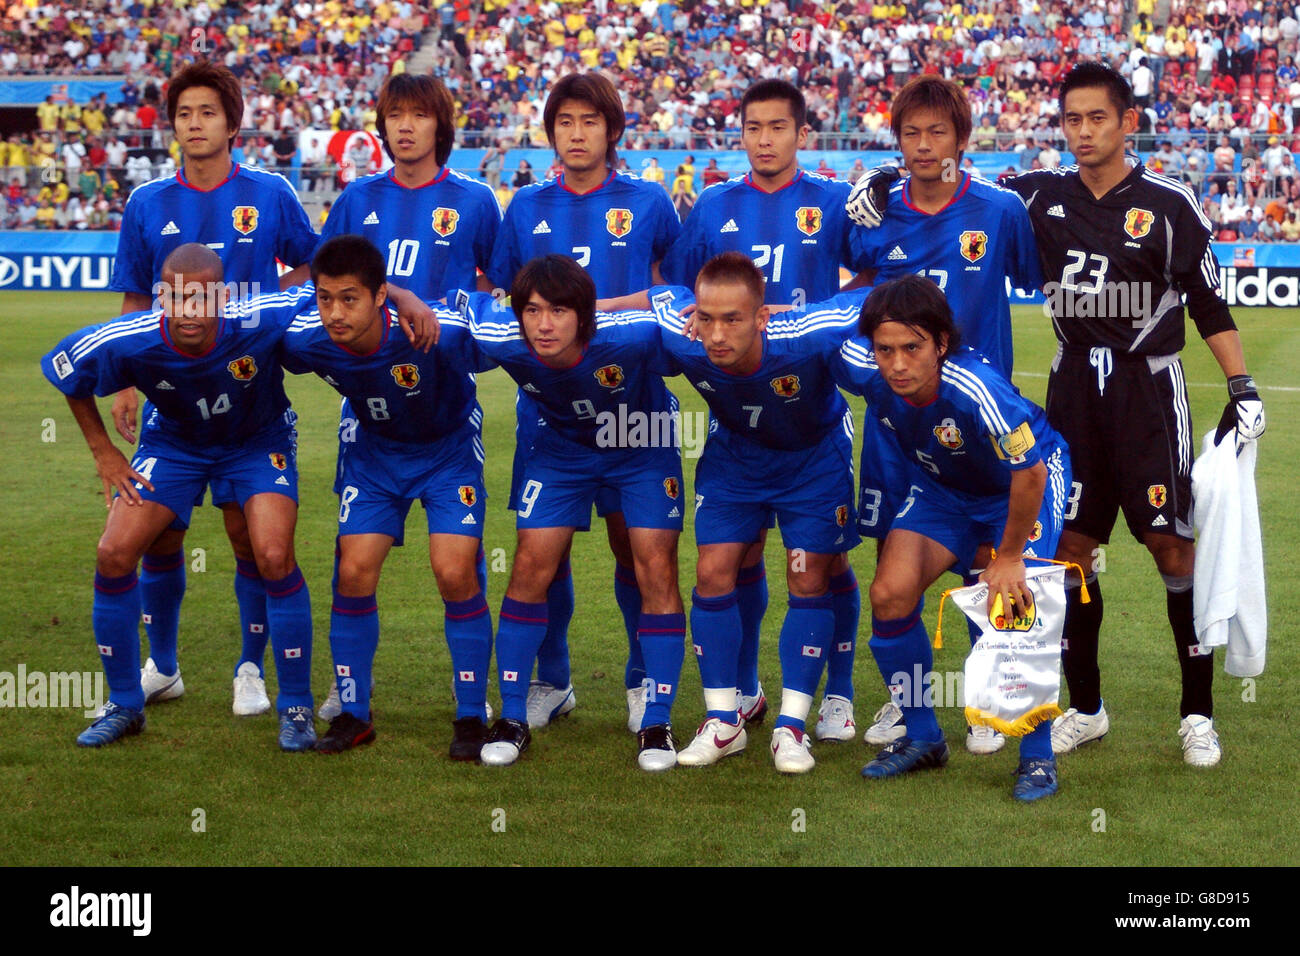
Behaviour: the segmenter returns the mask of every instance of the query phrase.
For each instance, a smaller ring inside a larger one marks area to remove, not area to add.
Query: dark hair
[[[968,141],[972,131],[971,107],[965,91],[960,85],[933,75],[922,75],[911,80],[896,94],[891,107],[891,127],[896,138],[900,140],[904,118],[910,113],[920,110],[930,110],[948,117],[953,126],[958,143]]]
[[[744,124],[748,107],[752,103],[782,99],[789,103],[796,130],[806,126],[807,112],[806,102],[800,90],[788,81],[777,79],[763,79],[751,85],[742,96],[740,107],[742,128]]]
[[[577,340],[585,345],[595,334],[596,289],[594,282],[584,269],[568,256],[553,253],[530,260],[516,274],[510,289],[511,306],[517,318],[522,320],[523,311],[534,293],[551,304],[573,309],[578,315]]]
[[[1086,61],[1076,64],[1061,83],[1059,102],[1061,113],[1064,114],[1066,96],[1073,90],[1083,88],[1103,88],[1120,116],[1134,107],[1134,99],[1132,90],[1128,82],[1113,69],[1101,63],[1093,61]]]
[[[728,283],[743,285],[756,301],[759,307],[763,304],[765,297],[765,281],[761,272],[750,257],[744,253],[736,251],[727,251],[719,254],[708,260],[698,272],[695,285],[696,289],[707,283],[713,284]]]
[[[620,97],[612,81],[599,72],[569,74],[561,79],[550,91],[543,114],[544,127],[549,142],[553,145],[555,141],[554,132],[558,112],[565,101],[574,100],[587,103],[605,118],[607,142],[605,158],[608,165],[613,166],[617,160],[617,144],[621,139],[625,128],[626,120]]]
[[[244,102],[239,79],[225,66],[204,59],[188,64],[173,75],[169,82],[167,94],[167,116],[174,129],[176,112],[181,94],[190,89],[206,87],[214,90],[217,94],[227,119],[229,133],[228,150],[232,149],[236,137],[241,127],[244,110]]]
[[[947,343],[945,357],[952,354],[961,345],[961,335],[955,324],[951,309],[943,293],[931,279],[918,275],[907,275],[884,283],[873,289],[863,304],[858,327],[858,333],[871,339],[883,322],[894,321],[926,334],[938,344],[945,336]]]
[[[379,138],[390,159],[394,158],[387,136],[385,117],[389,112],[403,106],[411,106],[432,114],[436,121],[435,144],[435,160],[440,167],[446,164],[454,144],[455,130],[454,101],[446,86],[438,79],[428,75],[403,73],[389,75],[380,88],[376,104],[376,125]]]
[[[354,234],[343,234],[329,239],[320,246],[313,257],[310,267],[311,279],[315,282],[322,276],[333,278],[355,276],[371,295],[375,295],[386,280],[385,262],[382,254],[366,237]]]

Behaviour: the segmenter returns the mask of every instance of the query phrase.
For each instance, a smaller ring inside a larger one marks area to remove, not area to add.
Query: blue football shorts
[[[860,542],[854,505],[851,433],[839,425],[813,447],[795,451],[774,450],[737,435],[719,425],[708,439],[696,470],[695,533],[698,545],[755,542],[775,514],[785,548],[821,554],[848,552]]]
[[[1006,496],[970,496],[938,484],[917,469],[912,472],[912,484],[901,508],[893,520],[892,529],[912,531],[941,544],[957,557],[953,567],[959,574],[971,570],[979,545],[989,542],[1000,543],[1006,522],[1008,500]],[[1054,445],[1042,460],[1047,466],[1048,478],[1039,513],[1032,532],[1024,547],[1024,555],[1053,559],[1063,529],[1071,478],[1069,451],[1062,445]]]
[[[339,443],[338,489],[340,504],[338,530],[339,536],[375,533],[391,536],[397,546],[403,545],[406,520],[411,504],[418,499],[425,509],[428,534],[454,534],[482,538],[487,496],[483,474],[484,453],[479,425],[470,423],[433,443],[403,443],[368,434],[359,427],[353,441]]]
[[[589,531],[592,506],[603,492],[612,495],[629,528],[638,527],[682,530],[684,510],[680,450],[675,447],[593,449],[556,435],[552,429],[541,428],[522,461],[517,450],[518,487],[513,504],[518,528],[568,527]]]
[[[282,494],[297,502],[298,476],[296,457],[296,432],[291,426],[281,425],[261,432],[239,445],[196,446],[166,437],[155,429],[144,430],[131,466],[154,485],[152,493],[136,482],[137,489],[144,499],[162,504],[177,515],[171,526],[178,531],[188,529],[194,505],[202,503],[205,487],[211,484],[214,504],[234,503],[243,508],[248,499],[257,494],[268,493]]]

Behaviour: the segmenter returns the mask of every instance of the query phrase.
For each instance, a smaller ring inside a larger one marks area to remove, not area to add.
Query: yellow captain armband
[[[991,437],[990,440],[999,458],[1017,464],[1024,461],[1027,454],[1035,445],[1035,440],[1028,422],[1024,422],[1010,433],[995,439]]]

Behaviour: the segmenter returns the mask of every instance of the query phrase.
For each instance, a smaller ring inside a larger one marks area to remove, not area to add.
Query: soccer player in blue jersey
[[[260,314],[258,299],[226,308],[220,256],[202,244],[188,243],[170,253],[161,270],[169,288],[160,290],[161,311],[136,313],[69,335],[41,361],[45,376],[64,393],[93,454],[108,501],[112,488],[119,490],[97,551],[93,629],[111,692],[105,711],[77,739],[79,745],[97,747],[140,732],[145,724],[138,629],[142,600],[135,567],[151,542],[172,524],[187,528],[195,497],[210,483],[223,489],[246,515],[253,557],[265,588],[279,681],[280,747],[294,752],[309,749],[315,741],[310,684],[312,622],[308,589],[294,557],[293,536],[297,513],[296,434],[276,355],[286,326]],[[110,441],[93,398],[139,387],[155,408],[143,426],[139,449],[130,464]],[[265,300],[272,307],[303,299],[308,293],[298,290]]]
[[[658,264],[681,231],[677,214],[663,186],[614,170],[626,118],[615,84],[598,72],[565,75],[549,92],[543,115],[544,127],[564,170],[555,180],[522,187],[509,204],[488,272],[498,287],[508,289],[523,263],[554,252],[574,258],[591,276],[599,297],[606,298],[642,291],[660,279]],[[538,678],[529,689],[529,722],[535,729],[572,710],[577,702],[571,685],[567,633],[575,602],[567,554],[547,597],[550,624],[537,661]],[[605,488],[596,498],[597,513],[605,518],[610,547],[616,559],[614,591],[624,621],[629,647],[625,678],[631,731],[640,730],[648,684],[636,634],[641,604],[625,521],[617,495]],[[517,445],[510,508],[517,509],[522,461],[538,429],[537,405],[522,391],[517,402]]]
[[[363,235],[386,255],[386,274],[425,301],[443,298],[449,288],[491,290],[491,283],[475,269],[487,270],[501,221],[501,209],[491,188],[446,166],[455,138],[454,102],[448,89],[435,77],[401,73],[388,77],[379,91],[376,107],[380,140],[395,165],[387,171],[363,177],[348,185],[334,203],[321,234],[322,240],[345,234]]]
[[[301,281],[319,240],[292,187],[281,175],[233,163],[230,149],[241,123],[244,106],[239,80],[226,68],[202,60],[180,70],[170,79],[167,112],[183,155],[183,167],[176,175],[146,183],[132,191],[124,213],[111,289],[123,293],[123,314],[155,308],[154,291],[165,257],[184,243],[200,242],[215,250],[222,260],[226,281],[236,283],[238,295],[269,294]],[[141,599],[151,655],[145,664],[144,683],[149,701],[179,697],[184,689],[177,660],[179,613],[186,586],[182,528],[166,528],[145,552],[140,580]],[[260,714],[270,708],[262,676],[268,624],[264,582],[257,567],[243,514],[223,488],[213,488],[213,503],[222,507],[225,526],[236,557],[235,591],[241,620],[242,648],[235,666],[234,714]],[[115,398],[112,416],[118,431],[128,442],[135,442],[136,394],[130,389]],[[277,259],[296,269],[281,281],[277,273]]]
[[[1013,357],[1008,282],[1021,289],[1038,289],[1043,283],[1032,226],[1021,197],[960,169],[971,131],[971,109],[961,86],[935,76],[921,76],[904,85],[891,103],[891,124],[909,176],[894,181],[894,167],[871,171],[879,189],[893,179],[882,218],[876,229],[855,225],[849,234],[856,269],[873,270],[876,283],[917,273],[932,279],[945,294],[964,341],[985,356],[1006,378],[1011,376]],[[859,475],[859,531],[882,542],[909,489],[905,465],[894,437],[869,413],[864,423]],[[881,708],[866,735],[869,743],[883,745],[906,733],[897,703],[891,700]],[[1004,745],[1004,737],[989,727],[972,727],[967,737],[966,748],[976,754],[994,753]],[[848,206],[849,216],[862,217],[857,205],[869,195],[870,185],[856,188]],[[988,547],[981,549],[975,567],[983,567],[988,558]],[[967,583],[974,582],[974,573],[966,572]]]
[[[666,281],[693,289],[698,272],[709,259],[728,250],[749,254],[764,275],[766,303],[800,308],[829,299],[840,291],[840,266],[850,266],[849,221],[841,205],[849,194],[850,185],[805,171],[798,165],[798,150],[805,146],[808,133],[806,101],[797,87],[783,80],[766,79],[749,86],[741,100],[742,142],[752,169],[746,176],[711,186],[702,192],[662,267]],[[856,635],[846,629],[848,621],[857,619],[859,595],[852,569],[846,562],[836,570],[837,637],[829,663],[827,685],[816,731],[818,739],[847,740],[854,738],[852,670]],[[739,680],[743,710],[751,724],[760,720],[767,706],[758,677],[759,633],[768,598],[761,540],[746,554],[736,589],[744,627]],[[865,281],[858,275],[845,288],[855,288]]]
[[[666,329],[663,346],[708,404],[714,421],[697,468],[695,529],[699,552],[696,588],[692,599],[691,630],[700,669],[707,713],[694,741],[678,755],[682,765],[705,766],[744,749],[748,740],[745,715],[738,709],[737,678],[742,637],[737,582],[746,553],[775,513],[787,551],[788,608],[779,641],[783,691],[771,744],[776,770],[787,773],[806,773],[815,765],[805,724],[824,666],[840,633],[855,633],[858,622],[837,620],[834,590],[845,553],[858,543],[853,511],[852,414],[832,380],[831,364],[845,338],[855,329],[862,296],[848,295],[770,320],[760,270],[744,252],[728,252],[711,259],[698,274],[695,293],[679,287],[651,289],[649,298]],[[686,337],[680,312],[693,304],[698,342]]]
[[[482,415],[469,371],[483,370],[479,353],[463,325],[445,323],[437,349],[420,353],[401,335],[386,300],[385,265],[380,251],[365,238],[346,234],[324,242],[311,265],[318,308],[293,322],[283,340],[281,362],[294,373],[316,372],[347,398],[359,422],[354,441],[340,444],[338,559],[331,617],[330,640],[341,710],[315,748],[333,754],[374,740],[370,706],[371,670],[380,632],[376,592],[383,563],[394,544],[401,546],[407,510],[417,497],[426,508],[430,561],[445,608],[445,632],[450,650],[458,704],[451,748],[452,759],[476,760],[487,733],[485,703],[492,634],[491,618],[476,571],[486,500],[483,476]]]
[[[446,164],[455,142],[455,103],[445,85],[437,78],[403,73],[389,76],[381,87],[376,105],[380,140],[394,164],[393,168],[349,183],[333,206],[322,231],[322,239],[352,233],[367,237],[385,256],[388,281],[400,283],[425,302],[441,299],[449,289],[492,289],[486,273],[502,215],[495,194],[486,184],[450,169]],[[358,418],[346,400],[341,413],[340,448],[356,433]],[[331,720],[341,712],[336,683],[318,711],[322,719]],[[486,580],[485,562],[480,564],[481,579]]]
[[[596,494],[605,486],[617,492],[626,520],[641,603],[636,637],[650,684],[638,737],[638,765],[649,772],[669,769],[677,763],[670,720],[684,653],[685,618],[677,583],[677,543],[683,519],[680,451],[676,448],[675,407],[661,376],[668,369],[653,313],[636,312],[597,316],[595,283],[573,258],[553,253],[524,265],[511,285],[512,320],[491,295],[461,293],[457,300],[483,353],[503,367],[534,400],[546,426],[539,428],[523,464],[516,511],[518,542],[511,577],[498,622],[497,660],[503,711],[480,755],[485,764],[511,765],[530,744],[526,682],[548,627],[547,593],[578,529],[586,529]]]
[[[970,569],[978,546],[989,539],[998,541],[997,554],[979,577],[1006,607],[1025,607],[1027,590],[1023,555],[1052,556],[1060,537],[1070,473],[1068,449],[1037,406],[1023,398],[1012,384],[977,352],[961,346],[961,337],[943,294],[928,278],[908,276],[878,285],[862,306],[858,337],[844,344],[836,370],[842,386],[867,398],[869,412],[894,433],[910,467],[910,491],[885,540],[870,591],[872,610],[871,650],[886,684],[899,674],[926,673],[933,667],[930,643],[921,620],[921,599],[926,588],[950,568]],[[867,778],[882,778],[946,764],[949,753],[931,703],[918,692],[902,700],[907,734],[890,743],[861,771]],[[1051,723],[1045,721],[1022,739],[1013,796],[1030,802],[1054,794],[1059,786],[1051,745]]]

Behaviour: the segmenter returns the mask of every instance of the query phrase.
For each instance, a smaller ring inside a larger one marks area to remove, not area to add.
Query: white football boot
[[[716,717],[707,719],[700,727],[695,738],[690,745],[678,752],[676,761],[683,766],[705,766],[717,763],[724,757],[742,752],[747,744],[747,735],[743,720],[737,724],[729,724]]]

